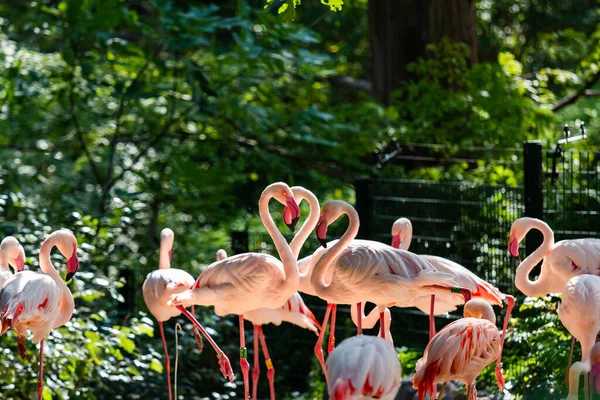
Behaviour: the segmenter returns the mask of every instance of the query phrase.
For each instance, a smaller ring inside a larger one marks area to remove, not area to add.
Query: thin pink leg
[[[435,322],[434,309],[435,311],[435,295],[432,294],[431,297],[430,309],[429,322],[429,339],[431,340],[436,333]]]
[[[503,390],[505,385],[505,381],[502,372],[502,361],[501,363],[503,347],[510,318],[511,313],[514,306],[515,301],[514,297],[510,295],[506,295],[505,299],[507,303],[507,310],[504,321],[503,326],[503,332],[501,337],[500,348],[500,353],[497,360],[495,372],[499,389]]]
[[[262,326],[259,326],[259,335],[262,348],[265,359],[265,363],[267,367],[267,374],[270,386],[270,396],[271,400],[275,400],[274,378],[275,372],[272,361],[270,357],[264,336]]]
[[[42,400],[43,399],[42,394],[43,396],[43,358],[44,344],[44,340],[42,339],[40,343],[40,353],[39,370],[38,381],[37,390],[38,400]]]
[[[170,362],[164,330],[163,323],[159,321],[158,323],[159,325],[161,336],[164,351],[165,357],[165,367],[167,378],[167,383],[169,395],[169,400],[172,400],[171,378],[170,367]]]
[[[385,325],[384,312],[380,312],[380,328],[381,336],[384,340],[385,338]]]
[[[357,323],[357,335],[362,335],[362,303],[357,303],[358,325]]]
[[[574,351],[575,341],[575,337],[573,336],[572,338],[570,350],[569,358],[566,370],[565,382],[566,382],[568,388],[569,382],[569,370],[571,365],[573,353]]]
[[[199,329],[202,334],[208,341],[216,352],[219,360],[220,368],[222,373],[224,377],[228,378],[232,383],[234,378],[232,369],[229,360],[222,350],[218,346],[210,336],[208,333],[190,312],[181,306],[175,307],[180,311],[192,322],[195,327]]]
[[[249,372],[250,366],[247,360],[247,350],[245,344],[244,320],[243,315],[239,315],[240,342],[240,366],[242,370],[244,385],[244,400],[248,400],[249,396]]]
[[[18,350],[21,359],[25,360],[27,357],[27,351],[24,336],[18,334],[17,338]]]
[[[318,359],[322,368],[326,381],[328,378],[324,358],[322,346],[323,341],[326,329],[330,314],[333,304],[327,304],[325,315],[320,331],[318,340],[314,348],[314,352]]]
[[[257,390],[259,378],[260,371],[259,362],[259,330],[260,326],[255,324],[254,325],[254,337],[253,341],[254,349],[254,365],[252,375],[252,399],[255,400],[257,399]]]
[[[333,304],[332,307],[332,315],[331,319],[330,332],[328,346],[328,354],[331,354],[335,347],[335,332],[337,304]],[[361,316],[359,314],[359,321]]]

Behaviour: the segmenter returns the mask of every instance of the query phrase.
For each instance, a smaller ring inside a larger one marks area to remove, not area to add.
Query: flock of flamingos
[[[359,228],[359,216],[352,206],[342,201],[328,201],[321,210],[317,199],[308,189],[279,182],[269,185],[263,192],[258,203],[261,220],[275,244],[279,257],[257,253],[246,253],[228,257],[222,249],[217,254],[217,261],[205,268],[197,279],[181,269],[170,268],[174,234],[169,228],[161,232],[159,268],[148,275],[143,285],[143,295],[149,310],[158,321],[164,348],[169,399],[173,399],[168,353],[162,323],[182,313],[193,322],[196,336],[202,334],[215,350],[223,376],[233,381],[233,370],[227,357],[193,315],[193,305],[213,306],[217,315],[239,315],[240,339],[240,364],[243,376],[245,399],[250,397],[249,372],[243,320],[252,321],[254,328],[254,360],[252,396],[256,400],[259,369],[258,338],[263,350],[272,399],[274,399],[274,371],[261,326],[287,321],[319,333],[314,350],[323,370],[331,399],[394,399],[401,385],[401,369],[389,329],[391,321],[388,307],[416,307],[430,315],[430,341],[417,365],[412,381],[421,399],[437,397],[437,383],[443,383],[438,393],[441,400],[447,380],[458,380],[466,385],[468,399],[476,399],[475,380],[484,367],[495,362],[498,386],[503,389],[501,354],[514,298],[503,293],[462,266],[441,257],[414,254],[408,251],[412,234],[411,222],[402,217],[392,225],[392,246],[379,242],[355,239]],[[532,228],[544,234],[543,244],[517,267],[515,286],[528,297],[562,292],[562,303],[557,310],[561,321],[582,347],[582,360],[572,365],[569,374],[569,400],[577,399],[580,373],[585,375],[586,395],[589,371],[595,384],[600,377],[600,346],[594,346],[600,323],[600,240],[591,238],[554,242],[553,232],[545,222],[536,219],[520,218],[511,227],[508,249],[512,257],[519,258],[519,244]],[[67,283],[79,268],[76,237],[68,230],[57,230],[43,241],[39,255],[41,272],[23,271],[25,252],[14,237],[5,237],[0,246],[0,335],[11,329],[16,330],[19,353],[25,357],[25,335],[31,330],[34,343],[41,342],[37,396],[42,400],[44,340],[51,330],[68,323],[74,311],[73,296],[49,258],[55,245],[67,261]],[[299,202],[309,202],[311,212],[289,245],[269,214],[269,203],[272,198],[283,205],[283,221],[293,232],[300,215]],[[349,304],[358,335],[345,340],[336,348],[334,332],[337,304]],[[317,296],[328,303],[323,323],[319,324],[297,291]],[[433,316],[451,311],[464,303],[464,318],[454,321],[436,333]],[[343,215],[348,216],[349,224],[340,240],[326,241],[327,228]],[[298,260],[300,249],[313,230],[323,246],[311,256]],[[497,328],[493,305],[502,306],[504,300],[508,304],[502,331]],[[322,345],[330,315],[332,319],[328,344],[328,359],[325,363]],[[378,319],[380,324],[379,337],[361,335],[363,327],[373,327]],[[540,277],[535,281],[529,280],[529,272],[542,260]],[[362,307],[366,301],[378,306],[365,316]]]

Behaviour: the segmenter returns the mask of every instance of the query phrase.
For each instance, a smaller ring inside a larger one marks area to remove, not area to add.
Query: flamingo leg
[[[254,325],[254,344],[253,342],[254,348],[254,363],[252,375],[252,399],[255,400],[257,399],[257,390],[260,371],[259,362],[259,330],[260,326],[255,324]]]
[[[588,372],[584,374],[584,399],[587,400],[589,399],[589,372]]]
[[[228,358],[210,336],[208,333],[189,311],[187,311],[183,306],[177,306],[176,308],[183,313],[204,336],[209,342],[215,351],[216,351],[220,366],[221,371],[224,377],[228,378],[232,383],[234,378],[233,372]]]
[[[332,312],[330,329],[329,333],[328,350],[328,354],[331,354],[335,347],[335,332],[337,305],[333,303],[332,308]],[[359,314],[359,319],[360,321],[361,317]]]
[[[247,350],[245,346],[245,342],[244,321],[243,315],[239,315],[240,344],[240,366],[242,370],[244,385],[244,400],[248,400],[249,396],[249,372],[250,366],[247,360]]]
[[[326,329],[330,314],[333,304],[327,304],[325,315],[320,331],[318,340],[314,348],[315,354],[319,361],[326,379],[327,381],[328,377],[324,359],[322,345]]]
[[[573,353],[574,351],[575,342],[575,338],[573,335],[571,343],[569,358],[568,363],[566,370],[565,383],[566,381],[567,387],[569,383],[569,369],[571,365]]]
[[[471,399],[471,384],[468,384],[466,385],[467,389],[466,399],[469,400]]]
[[[267,374],[270,386],[270,396],[271,400],[275,400],[275,396],[274,381],[275,372],[272,361],[269,354],[262,328],[262,326],[259,326],[259,335],[262,348],[265,359],[265,363],[267,368]]]
[[[443,394],[447,384],[447,382],[444,382],[441,387],[438,398],[438,400],[441,400],[443,396]]]
[[[18,334],[17,339],[18,351],[21,358],[21,359],[25,360],[27,357],[27,351],[24,336]]]
[[[159,325],[161,336],[164,351],[165,355],[165,369],[167,377],[167,383],[169,395],[169,400],[172,400],[171,378],[170,367],[170,361],[168,353],[167,345],[164,331],[163,322],[159,321],[158,323]]]
[[[44,343],[44,339],[42,339],[40,343],[40,353],[39,370],[38,381],[37,390],[38,400],[42,400],[43,399],[42,394],[43,396],[43,361]]]
[[[357,335],[362,335],[362,303],[358,302],[360,303],[357,303],[358,324],[357,325]]]
[[[433,293],[431,296],[430,314],[429,317],[429,339],[431,340],[436,333],[435,322],[434,309],[435,311],[435,296]]]
[[[502,372],[502,361],[501,363],[503,347],[510,318],[511,313],[514,306],[515,301],[514,297],[510,295],[506,295],[507,311],[504,319],[503,328],[500,345],[500,352],[497,359],[496,364],[495,372],[497,380],[498,385],[500,390],[504,390],[505,382]]]
[[[384,317],[385,313],[384,312],[380,312],[380,326],[381,338],[385,339],[385,321]]]

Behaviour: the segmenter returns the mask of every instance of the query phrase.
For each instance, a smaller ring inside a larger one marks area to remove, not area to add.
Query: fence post
[[[249,235],[247,231],[231,231],[231,246],[233,255],[245,253],[249,252]]]
[[[524,143],[523,149],[524,159],[524,189],[525,211],[525,216],[534,218],[543,219],[543,197],[542,146],[539,141],[529,141]],[[542,235],[538,230],[528,232],[526,239],[526,253],[529,255],[542,244],[543,239]]]
[[[372,186],[372,179],[363,177],[355,180],[355,197],[356,199],[355,208],[359,215],[360,219],[360,229],[357,238],[366,239],[373,239],[372,221],[373,211]]]

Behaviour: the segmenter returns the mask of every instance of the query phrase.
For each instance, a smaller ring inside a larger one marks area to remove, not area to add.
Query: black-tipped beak
[[[320,243],[323,248],[327,248],[327,244],[326,239],[318,238]]]
[[[299,221],[299,217],[294,217],[290,223],[286,223],[286,226],[293,232],[295,232],[295,227],[298,221]]]
[[[68,274],[67,272],[66,278],[66,282],[68,282],[72,279],[75,274],[75,272],[69,272]]]

